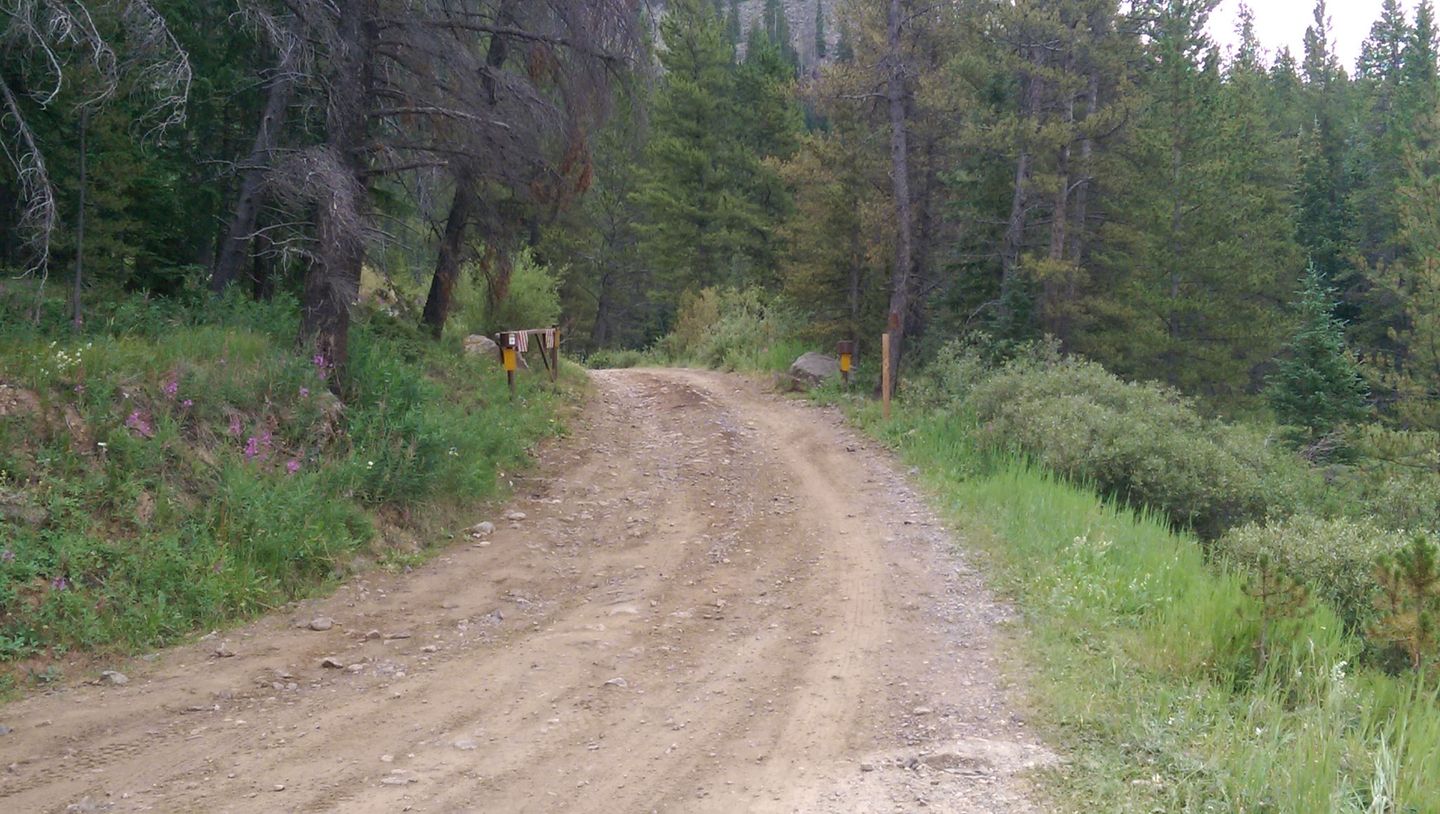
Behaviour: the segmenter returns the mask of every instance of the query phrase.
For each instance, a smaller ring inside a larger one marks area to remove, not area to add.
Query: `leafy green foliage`
[[[253,305],[233,296],[189,309],[171,302],[128,298],[95,310],[84,334],[50,341],[26,320],[3,319],[9,331],[0,335],[0,381],[27,406],[0,414],[0,563],[0,657],[17,660],[46,650],[153,647],[207,626],[258,613],[322,587],[346,572],[353,558],[375,543],[373,511],[407,512],[439,502],[468,501],[496,493],[496,471],[523,465],[530,442],[553,431],[550,388],[522,382],[530,410],[493,409],[509,399],[492,363],[422,338],[414,328],[377,314],[362,322],[353,340],[354,391],[343,406],[327,389],[328,366],[293,353],[293,300]]]
[[[1165,512],[1179,527],[1194,528],[1211,539],[1231,526],[1264,517],[1273,508],[1289,505],[1300,487],[1300,465],[1285,452],[1274,448],[1262,433],[1202,417],[1191,401],[1163,385],[1126,383],[1095,363],[1066,359],[1047,365],[1012,364],[972,387],[967,402],[981,428],[981,439],[994,450],[1015,449],[1055,472],[1083,483],[1089,483],[1124,502]]]
[[[742,291],[708,288],[683,299],[674,330],[656,345],[655,352],[662,359],[726,370],[776,371],[786,369],[806,348],[794,338],[796,324],[793,312],[783,301],[767,297],[755,288]]]
[[[490,303],[479,267],[472,265],[459,285],[456,297],[456,311],[447,324],[451,332],[461,337],[470,334],[492,335],[500,331],[545,328],[559,324],[562,310],[559,291],[563,283],[562,274],[538,261],[533,251],[527,249],[517,253],[512,262],[507,294],[499,303]]]
[[[1363,632],[1373,619],[1373,600],[1375,592],[1374,565],[1377,559],[1394,553],[1405,545],[1405,536],[1399,532],[1387,531],[1370,522],[1345,519],[1327,519],[1308,514],[1298,514],[1285,519],[1248,524],[1229,531],[1217,544],[1217,551],[1238,566],[1257,574],[1266,569],[1274,569],[1308,587],[1316,597],[1328,603],[1353,632]]]

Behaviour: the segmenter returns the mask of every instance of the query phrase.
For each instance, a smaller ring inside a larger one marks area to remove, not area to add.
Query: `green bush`
[[[1404,546],[1409,538],[1404,533],[1384,530],[1373,523],[1348,519],[1327,519],[1308,514],[1298,514],[1282,520],[1248,524],[1231,530],[1218,541],[1217,549],[1223,557],[1247,569],[1255,569],[1263,560],[1273,563],[1294,579],[1306,585],[1315,596],[1327,602],[1353,631],[1363,632],[1374,614],[1373,599],[1376,590],[1375,569],[1380,557],[1392,554]]]
[[[590,354],[585,361],[588,368],[595,369],[618,369],[635,367],[640,365],[645,361],[646,357],[642,351],[630,349],[601,349]]]
[[[972,386],[966,401],[979,423],[981,441],[992,448],[1018,451],[1076,482],[1092,483],[1105,493],[1135,506],[1145,506],[1163,512],[1178,526],[1191,528],[1211,540],[1232,526],[1264,518],[1272,511],[1289,511],[1314,478],[1302,461],[1271,443],[1271,438],[1258,430],[1204,418],[1189,400],[1165,385],[1126,383],[1097,364],[1073,359],[1054,361],[1027,359],[1012,363]]]
[[[798,318],[787,304],[756,289],[739,290],[707,288],[697,293],[688,295],[683,299],[673,331],[660,340],[655,350],[660,357],[673,362],[726,370],[783,370],[808,348],[796,338]]]
[[[558,324],[562,310],[559,292],[563,277],[561,273],[540,263],[527,248],[513,258],[511,274],[505,299],[497,305],[490,305],[484,276],[474,264],[468,267],[454,294],[455,300],[452,313],[447,323],[447,331],[461,336],[472,334],[491,335],[499,331],[522,330],[550,327]]]

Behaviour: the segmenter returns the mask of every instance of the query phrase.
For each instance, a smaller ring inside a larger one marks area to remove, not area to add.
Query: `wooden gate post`
[[[883,417],[887,422],[891,417],[891,400],[892,380],[891,357],[891,334],[887,330],[882,336],[882,387]]]
[[[550,371],[552,384],[558,382],[559,360],[560,328],[557,326],[552,329],[551,339],[552,345],[549,351],[551,355],[551,360]]]

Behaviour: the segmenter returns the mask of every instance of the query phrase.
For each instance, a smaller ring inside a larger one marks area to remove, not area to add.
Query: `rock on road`
[[[228,633],[123,666],[129,682],[74,686],[0,707],[0,800],[5,812],[845,812],[1032,812],[1026,771],[1056,760],[1028,731],[1007,676],[1019,674],[1001,627],[1007,615],[887,454],[850,432],[835,412],[772,396],[748,379],[696,371],[630,370],[594,372],[595,393],[565,442],[551,444],[487,539],[466,538],[410,574],[363,574],[333,594]]]

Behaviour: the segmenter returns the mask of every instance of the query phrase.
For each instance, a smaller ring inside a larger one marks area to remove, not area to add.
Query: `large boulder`
[[[500,358],[498,345],[491,339],[483,335],[470,335],[464,339],[464,348],[467,354],[474,354],[498,362]]]
[[[819,385],[830,379],[838,379],[841,374],[839,362],[836,358],[815,352],[809,352],[798,358],[790,367],[789,374],[794,386],[804,391]]]

